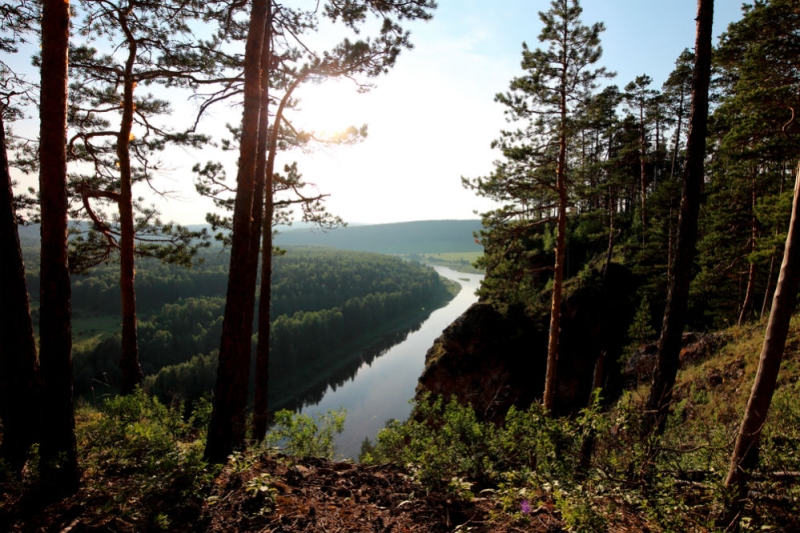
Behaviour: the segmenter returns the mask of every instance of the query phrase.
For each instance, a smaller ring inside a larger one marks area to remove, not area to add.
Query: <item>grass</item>
[[[73,317],[72,323],[73,341],[73,347],[77,349],[90,349],[98,344],[104,339],[120,331],[121,327],[120,318],[118,315],[101,315],[97,316],[85,316]]]

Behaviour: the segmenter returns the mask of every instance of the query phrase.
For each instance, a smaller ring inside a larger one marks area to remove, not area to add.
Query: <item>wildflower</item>
[[[522,500],[520,504],[520,509],[523,514],[528,514],[531,512],[531,508],[530,503],[526,500]]]

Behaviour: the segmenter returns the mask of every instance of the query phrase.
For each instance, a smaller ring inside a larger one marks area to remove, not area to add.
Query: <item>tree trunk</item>
[[[688,296],[696,250],[698,217],[703,177],[708,115],[708,93],[710,77],[713,10],[713,0],[698,0],[696,52],[692,84],[692,106],[687,147],[687,157],[684,173],[674,267],[668,290],[667,302],[658,347],[657,363],[643,421],[643,434],[648,435],[656,427],[659,434],[663,432],[678,367],[680,347],[688,303]]]
[[[24,466],[28,450],[36,438],[37,395],[38,363],[33,326],[30,312],[29,297],[13,199],[13,192],[6,149],[2,106],[0,106],[0,249],[4,250],[0,262],[0,319],[0,337],[3,341],[0,345],[0,415],[3,425],[3,435],[0,455],[14,472],[20,473]]]
[[[739,513],[732,512],[741,504],[740,498],[746,494],[747,473],[755,466],[761,432],[765,422],[775,388],[788,333],[791,317],[796,305],[798,285],[800,281],[800,204],[800,166],[798,166],[790,225],[779,277],[773,300],[772,309],[760,356],[758,369],[736,441],[725,486],[737,489],[739,498],[734,500],[728,510],[728,516],[735,516]]]
[[[264,232],[271,234],[272,206],[272,169],[268,169],[267,152],[272,159],[269,126],[269,78],[271,70],[271,4],[267,3],[267,9],[265,34],[262,46],[262,63],[261,80],[262,102],[259,126],[259,150],[257,163],[256,198],[258,205],[258,213],[253,218],[253,227],[251,257],[254,272],[258,270],[259,246],[263,254],[262,265],[267,261],[267,257],[271,258],[272,250],[271,238],[267,237]],[[264,309],[263,303],[259,299],[258,318],[258,337],[256,361],[256,371],[254,384],[255,392],[252,427],[252,438],[260,443],[265,438],[267,426],[267,405],[268,373],[259,367],[262,365],[260,355],[263,331],[261,328]],[[259,298],[265,298],[264,285],[271,286],[271,267],[268,272],[262,267]],[[269,290],[266,296],[267,329],[265,341],[269,342]],[[256,288],[254,275],[252,295],[255,301]]]
[[[42,15],[40,130],[41,261],[40,318],[40,369],[42,389],[41,408],[40,469],[43,479],[52,489],[61,493],[74,493],[79,484],[72,386],[71,329],[71,291],[68,265],[67,230],[68,200],[66,186],[66,136],[69,24],[69,2],[62,0],[44,0]]]
[[[776,257],[773,251],[770,261],[770,266],[761,310],[760,319],[763,319],[768,310],[768,306],[770,299],[770,293]],[[785,185],[785,180],[786,166],[784,162],[784,166],[781,179],[780,194],[783,194]],[[775,227],[775,233],[776,237],[779,233],[779,228]]]
[[[766,286],[763,300],[760,315],[760,319],[764,320],[763,319],[767,311],[768,307],[769,298],[773,275],[775,263],[775,259],[774,254],[770,260],[770,267],[768,273]]]
[[[640,184],[641,206],[642,238],[643,247],[646,241],[646,230],[648,217],[646,199],[647,184],[646,167],[646,149],[645,138],[644,109],[643,111],[644,104],[640,104],[640,155],[639,159],[640,165]]]
[[[262,242],[261,285],[260,283],[258,318],[258,340],[256,354],[255,400],[253,416],[253,438],[260,441],[266,436],[268,413],[268,406],[271,315],[271,284],[273,241],[272,227],[274,212],[274,168],[277,149],[279,126],[283,118],[283,113],[294,91],[304,79],[304,75],[296,79],[287,89],[275,113],[274,123],[270,131],[265,177],[265,192],[264,211],[261,230]],[[268,17],[272,17],[270,8]]]
[[[608,242],[606,255],[606,259],[603,271],[604,276],[607,273],[612,259],[615,235],[615,210],[616,205],[611,192],[611,187],[609,187],[608,205],[609,211],[609,219]]]
[[[660,112],[659,103],[656,99],[655,136],[654,166],[653,175],[654,176],[653,183],[654,190],[658,188],[659,171],[661,163],[662,163],[660,149],[660,135],[661,137]]]
[[[676,138],[673,151],[672,158],[670,177],[672,179],[674,179],[676,163],[679,150],[680,143],[680,139],[682,127],[682,120],[684,101],[684,93],[681,89],[679,104],[678,118],[676,130]]]
[[[242,335],[246,314],[244,303],[248,301],[247,291],[254,289],[245,283],[249,262],[251,227],[259,125],[261,53],[265,29],[267,0],[253,0],[250,17],[244,63],[244,105],[236,195],[234,207],[230,267],[213,409],[209,425],[205,456],[210,462],[221,463],[236,449],[245,448],[246,409],[250,364],[251,339]]]
[[[274,207],[272,194],[273,180],[274,150],[270,149],[270,163],[267,168],[265,206],[262,231],[262,255],[258,318],[258,340],[256,358],[256,370],[255,399],[253,423],[253,438],[260,441],[266,436],[268,413],[268,396],[270,348],[270,331],[271,323],[270,314],[271,292],[272,254],[273,243],[272,222]]]
[[[738,325],[742,326],[747,320],[752,313],[753,302],[755,297],[755,285],[757,269],[755,261],[751,261],[748,271],[748,281],[744,299],[738,320]],[[750,249],[751,253],[755,251],[758,230],[756,214],[755,212],[756,206],[756,180],[753,176],[751,195],[752,200],[751,207],[751,240]]]
[[[555,258],[547,357],[547,362],[543,402],[546,411],[552,414],[555,402],[558,353],[565,256],[567,211],[568,203],[566,180],[566,150],[567,146],[566,131],[566,96],[562,89],[561,104],[561,121],[559,137],[559,152],[557,168],[557,180],[556,187],[559,198]]]
[[[132,185],[132,175],[129,148],[135,106],[133,98],[134,87],[133,66],[136,60],[137,48],[136,42],[127,31],[126,21],[123,17],[123,28],[128,34],[129,49],[125,69],[123,87],[122,118],[117,139],[117,155],[120,173],[120,193],[118,203],[118,208],[120,219],[120,282],[122,325],[122,336],[120,366],[121,370],[121,378],[120,391],[122,395],[131,394],[137,385],[141,384],[143,375],[139,360],[137,334],[137,317],[135,291],[135,238]]]

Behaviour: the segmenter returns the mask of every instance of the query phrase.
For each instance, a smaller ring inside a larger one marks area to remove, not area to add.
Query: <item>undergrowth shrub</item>
[[[387,461],[410,465],[417,479],[429,490],[447,489],[454,479],[466,478],[482,484],[496,483],[503,472],[525,469],[533,471],[539,476],[555,479],[575,470],[583,427],[581,421],[546,417],[543,406],[536,404],[524,412],[511,407],[503,425],[479,422],[471,406],[462,405],[453,397],[447,403],[440,397],[433,398],[426,395],[416,404],[414,417],[405,423],[395,421],[379,432],[376,447],[363,458],[367,463]]]
[[[280,450],[288,455],[296,457],[319,457],[333,460],[336,450],[334,441],[336,436],[343,432],[347,411],[343,409],[339,411],[331,410],[324,414],[319,414],[314,418],[308,415],[285,410],[277,411],[274,416],[274,425],[267,435],[265,441],[266,446]]]
[[[82,466],[91,473],[100,474],[87,477],[105,483],[115,476],[125,476],[129,482],[118,484],[117,492],[112,492],[115,503],[120,506],[121,515],[138,514],[144,509],[162,511],[150,519],[159,528],[169,521],[166,511],[180,509],[213,479],[214,471],[203,461],[204,429],[196,427],[196,415],[192,414],[188,420],[182,417],[181,409],[166,406],[139,389],[133,394],[111,398],[104,403],[99,410],[83,413],[88,423],[78,425],[78,441],[83,457]],[[129,502],[138,502],[136,510]]]

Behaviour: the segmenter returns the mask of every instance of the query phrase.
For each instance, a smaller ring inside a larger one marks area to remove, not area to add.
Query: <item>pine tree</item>
[[[646,413],[642,433],[648,436],[655,427],[660,434],[664,429],[678,366],[678,360],[688,301],[690,283],[693,276],[693,264],[696,251],[697,229],[703,179],[708,116],[708,101],[711,65],[711,36],[713,17],[713,0],[698,0],[696,42],[696,55],[692,86],[692,108],[687,146],[687,158],[684,170],[677,242],[673,273],[669,283],[667,302],[658,347],[657,363],[646,407]]]
[[[604,29],[602,22],[586,27],[580,20],[582,9],[576,0],[552,0],[550,10],[538,13],[544,25],[538,39],[548,47],[532,50],[523,42],[522,65],[525,75],[512,80],[509,92],[497,95],[496,100],[506,106],[506,114],[510,121],[522,124],[519,130],[501,132],[501,138],[493,144],[502,151],[505,161],[498,163],[494,173],[488,177],[464,181],[467,186],[475,189],[479,195],[486,196],[504,203],[504,207],[484,217],[492,228],[508,228],[506,222],[513,219],[521,220],[516,233],[544,224],[554,224],[555,230],[552,300],[544,399],[547,410],[553,410],[564,273],[568,208],[575,200],[571,193],[570,172],[568,165],[568,149],[572,139],[576,108],[596,87],[596,80],[607,75],[604,68],[592,69],[602,54],[599,36]]]
[[[280,209],[299,205],[304,219],[324,225],[337,224],[339,220],[328,215],[320,202],[325,195],[308,195],[302,190],[305,186],[295,165],[286,166],[284,177],[274,171],[275,156],[281,142],[286,146],[302,145],[314,139],[313,134],[295,131],[284,122],[284,115],[295,103],[294,91],[304,83],[339,76],[374,76],[386,72],[394,63],[401,50],[410,47],[409,33],[400,27],[398,20],[428,19],[435,3],[428,0],[378,2],[368,1],[341,3],[333,1],[325,5],[324,15],[355,30],[373,14],[384,22],[377,38],[352,42],[346,39],[328,52],[314,52],[304,41],[304,34],[316,28],[315,13],[289,9],[272,3],[265,7],[265,36],[258,54],[262,61],[266,55],[270,62],[260,64],[264,77],[249,82],[245,74],[245,112],[248,112],[247,93],[258,89],[265,97],[257,114],[258,124],[242,127],[240,153],[253,158],[252,182],[248,167],[246,181],[242,181],[242,158],[240,162],[232,224],[231,279],[225,320],[236,315],[228,329],[224,325],[215,406],[219,403],[220,414],[213,414],[206,454],[211,460],[223,460],[230,450],[244,445],[244,413],[246,396],[228,393],[231,382],[244,383],[245,394],[249,366],[233,368],[249,360],[254,288],[258,263],[258,244],[261,237],[262,269],[259,315],[259,339],[256,372],[256,404],[254,410],[254,438],[262,438],[266,430],[268,365],[269,361],[269,318],[272,241],[272,228],[275,221],[287,215]],[[350,128],[337,142],[350,142],[363,136],[366,131]],[[229,431],[226,416],[236,413],[233,427]],[[246,146],[248,134],[255,135],[255,147]],[[263,108],[275,101],[274,114]],[[244,220],[237,221],[247,211],[249,218],[246,229]],[[234,274],[234,261],[241,261],[241,269]],[[280,191],[288,191],[295,196],[280,198]],[[207,175],[219,184],[213,173],[213,164]],[[233,338],[246,339],[247,343],[234,344]],[[236,245],[240,246],[237,258],[233,257]],[[203,185],[206,192],[215,193],[213,189]]]
[[[6,137],[6,124],[23,116],[20,106],[27,104],[29,85],[4,64],[0,63],[0,153],[0,249],[4,250],[0,265],[0,310],[0,338],[5,339],[0,345],[0,418],[3,424],[3,435],[0,456],[14,472],[20,473],[25,465],[28,451],[37,436],[38,361],[29,301],[29,295],[18,231],[17,202],[13,192],[8,153],[9,142]],[[0,7],[0,52],[16,54],[18,46],[33,34],[37,16],[32,2],[24,1],[16,5],[4,4]]]
[[[146,85],[155,84],[192,88],[214,76],[221,60],[213,42],[199,40],[190,27],[206,15],[206,3],[138,0],[81,0],[82,21],[76,27],[86,40],[71,50],[71,72],[73,79],[71,95],[70,125],[75,132],[69,140],[70,158],[76,162],[88,163],[91,172],[74,172],[70,178],[72,192],[79,207],[72,212],[74,218],[88,218],[92,224],[89,234],[72,240],[71,269],[78,273],[119,254],[122,322],[121,393],[130,394],[143,378],[138,355],[135,280],[135,256],[152,256],[173,263],[190,264],[197,247],[195,239],[203,237],[180,226],[161,223],[155,210],[138,204],[133,193],[135,184],[146,182],[153,187],[152,179],[162,166],[156,156],[168,146],[198,147],[208,139],[190,132],[174,132],[160,124],[171,111],[168,101],[141,92]],[[91,45],[98,45],[104,50],[123,50],[121,54],[103,53]],[[111,220],[103,208],[111,205],[117,215]]]
[[[40,311],[40,365],[42,392],[41,405],[40,472],[49,485],[59,492],[72,493],[77,490],[79,481],[72,386],[71,290],[68,263],[67,234],[67,193],[66,136],[70,3],[62,0],[44,0],[41,23],[42,47],[41,62],[40,131],[41,264]]]
[[[742,323],[754,316],[759,306],[769,301],[769,291],[774,281],[772,271],[783,238],[776,239],[776,229],[783,228],[788,217],[788,203],[781,199],[795,157],[800,127],[792,111],[799,104],[800,78],[792,65],[800,50],[793,36],[798,24],[796,3],[778,0],[758,3],[745,9],[744,18],[730,26],[721,39],[715,61],[719,72],[720,103],[714,113],[714,144],[716,148],[713,177],[709,187],[709,202],[721,208],[713,210],[707,221],[701,251],[703,284],[722,289],[710,299],[718,322],[735,321]]]
[[[629,107],[629,111],[637,118],[639,129],[639,185],[642,240],[643,246],[646,239],[646,233],[648,226],[648,220],[647,199],[649,182],[647,174],[648,152],[649,144],[648,135],[649,122],[647,112],[656,97],[657,92],[648,88],[653,81],[648,75],[640,75],[625,86],[625,99]]]
[[[800,282],[800,167],[798,167],[794,189],[793,206],[780,274],[774,297],[772,311],[766,331],[757,372],[736,440],[728,473],[725,482],[725,488],[736,490],[736,496],[729,504],[721,525],[730,530],[736,529],[731,522],[738,521],[743,500],[747,492],[746,487],[748,473],[755,465],[757,459],[761,432],[765,423],[777,381],[792,315],[796,306],[798,286]]]

